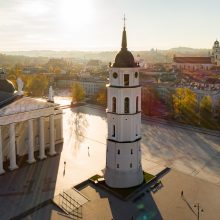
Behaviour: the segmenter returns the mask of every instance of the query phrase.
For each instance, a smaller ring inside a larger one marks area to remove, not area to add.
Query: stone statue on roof
[[[50,102],[54,102],[54,91],[51,85],[49,88],[48,102],[49,101]]]
[[[17,81],[18,92],[16,93],[19,95],[23,95],[24,92],[23,91],[24,84],[22,80],[20,79],[22,78],[17,78],[16,82]]]

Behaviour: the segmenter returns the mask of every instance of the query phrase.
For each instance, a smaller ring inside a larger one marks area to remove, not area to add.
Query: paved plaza
[[[12,172],[8,172],[0,177],[0,215],[2,220],[17,216],[23,212],[29,210],[34,207],[62,192],[98,173],[102,175],[102,170],[105,166],[105,159],[107,128],[105,111],[94,106],[88,105],[70,109],[71,108],[64,109],[64,142],[63,146],[56,146],[62,153],[31,165],[26,165]],[[157,207],[159,215],[164,219],[168,219],[169,207],[176,207],[185,217],[189,207],[179,196],[182,188],[186,194],[189,204],[199,202],[203,205],[204,210],[211,213],[210,207],[213,207],[213,220],[217,215],[220,219],[216,205],[220,203],[219,199],[220,183],[220,137],[206,134],[190,130],[157,123],[148,121],[142,121],[142,162],[144,170],[156,174],[167,166],[174,170],[166,175],[163,180],[164,187],[155,194],[146,194],[146,199],[151,197],[151,200]],[[51,219],[61,218],[61,215],[57,215],[57,209],[46,206]],[[192,212],[187,219],[196,219]],[[108,206],[109,213],[113,216],[111,206]],[[203,219],[207,219],[205,212]],[[161,219],[155,217],[151,219]]]
[[[220,202],[220,191],[219,187],[215,185],[197,178],[193,178],[192,176],[184,174],[180,172],[172,170],[161,178],[162,186],[158,191],[149,193],[145,188],[128,201],[124,202],[116,198],[107,192],[96,186],[89,185],[80,191],[90,198],[92,202],[85,204],[85,210],[83,219],[96,220],[108,219],[121,220],[125,219],[129,220],[133,219],[138,220],[150,219],[159,220],[163,219],[166,220],[189,220],[197,219],[197,209],[193,206],[199,202],[204,211],[201,215],[201,220],[220,220],[220,214],[219,206]],[[134,199],[140,195],[144,195],[138,199]],[[181,196],[181,192],[183,189],[183,196]],[[106,218],[102,218],[99,216],[106,216]]]

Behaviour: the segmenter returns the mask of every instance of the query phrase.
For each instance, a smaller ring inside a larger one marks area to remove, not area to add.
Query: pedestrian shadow
[[[197,216],[197,215],[190,204],[187,200],[184,195],[181,195],[182,200],[186,203],[188,207],[192,212],[193,214]]]

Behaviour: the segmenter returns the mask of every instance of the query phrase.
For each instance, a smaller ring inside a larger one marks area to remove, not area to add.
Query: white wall
[[[107,153],[106,166],[112,169],[114,169],[120,171],[129,171],[139,169],[140,165],[141,157],[140,145],[140,141],[139,141],[132,143],[123,143],[113,142],[108,140],[107,143]],[[118,154],[118,150],[120,150],[120,154]],[[131,154],[131,150],[133,150],[133,154]],[[117,163],[119,166],[119,168],[117,168]],[[130,167],[130,164],[132,164],[132,167]]]
[[[199,64],[183,63],[175,63],[173,64],[177,67],[176,68],[180,69],[193,70],[191,71],[196,70],[210,70],[213,66],[213,64]]]
[[[132,113],[136,113],[136,98],[138,95],[138,102],[139,106],[138,109],[140,112],[141,108],[141,87],[131,88],[123,88],[123,89],[112,87],[108,87],[107,92],[108,99],[107,102],[107,110],[110,112],[112,112],[112,98],[115,97],[116,97],[116,113],[120,114],[124,114],[124,99],[127,97],[129,97],[129,102],[130,104],[129,109],[129,113],[134,114]]]
[[[111,113],[107,114],[108,130],[108,139],[110,139],[118,141],[133,141],[141,137],[140,129],[141,125],[141,113],[140,113],[133,115],[124,115],[110,114]],[[111,136],[113,135],[113,127],[115,124],[115,137]]]
[[[111,68],[109,72],[109,80],[110,86],[119,86],[124,87],[124,74],[129,74],[129,86],[138,86],[139,84],[139,74],[138,68]],[[118,75],[118,77],[116,78],[113,77],[114,72],[116,72]],[[136,77],[135,77],[135,73],[138,73],[137,79]]]

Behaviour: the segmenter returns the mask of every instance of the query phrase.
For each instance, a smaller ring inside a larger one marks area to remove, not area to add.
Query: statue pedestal
[[[17,95],[22,96],[23,96],[24,92],[23,91],[19,91],[18,90]]]

